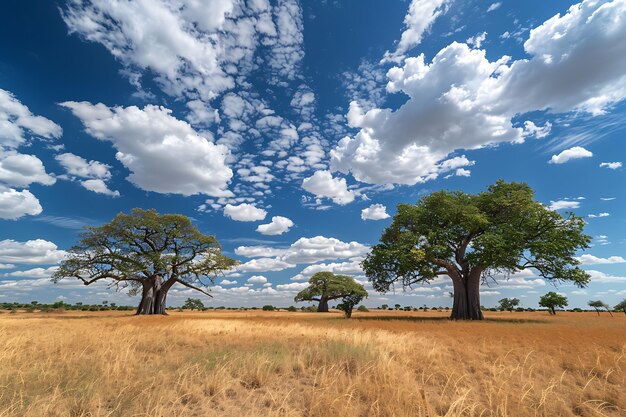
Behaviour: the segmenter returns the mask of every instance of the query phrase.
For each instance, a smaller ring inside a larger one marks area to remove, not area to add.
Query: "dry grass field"
[[[173,313],[168,317],[133,317],[128,312],[0,313],[0,416],[308,416],[411,416],[511,416],[626,416],[626,316],[589,313],[560,313],[554,318],[543,312],[525,313],[487,313],[487,322],[456,323],[445,320],[446,312],[385,312],[356,313],[352,320],[345,320],[337,313],[238,312],[216,311],[197,313]]]

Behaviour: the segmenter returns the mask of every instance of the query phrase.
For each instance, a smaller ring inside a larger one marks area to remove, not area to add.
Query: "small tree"
[[[619,303],[614,306],[614,308],[616,311],[620,311],[620,310],[624,312],[625,315],[626,313],[626,298]]]
[[[568,305],[568,300],[565,296],[558,294],[554,292],[548,292],[548,293],[540,297],[539,304],[540,306],[548,308],[551,315],[556,315],[555,307],[563,308]]]
[[[396,304],[394,305],[395,309],[396,310],[400,310],[401,306],[401,304]]]
[[[274,311],[276,308],[272,305],[264,305],[262,308],[263,311]]]
[[[340,310],[343,311],[347,319],[351,318],[354,306],[361,302],[363,298],[366,298],[368,294],[361,284],[360,288],[355,288],[353,292],[343,297],[341,303],[336,307]]]
[[[377,291],[389,292],[399,283],[405,288],[428,283],[441,276],[448,276],[452,281],[454,300],[450,318],[460,320],[483,320],[483,315],[480,308],[480,284],[488,279],[511,275],[530,268],[545,279],[553,281],[569,281],[579,286],[586,286],[591,276],[578,267],[577,252],[588,247],[591,238],[583,233],[585,220],[570,213],[565,217],[534,199],[534,191],[525,183],[509,183],[499,180],[484,192],[477,194],[441,191],[423,197],[415,205],[399,204],[392,223],[381,236],[381,243],[375,246],[362,263],[363,269]]]
[[[387,310],[389,306],[386,304],[382,304],[381,307],[382,310]]]
[[[166,314],[166,300],[168,292],[176,283],[211,296],[205,288],[220,274],[236,265],[237,261],[222,255],[220,246],[214,236],[203,235],[186,216],[174,214],[160,214],[153,210],[132,209],[131,214],[118,214],[110,223],[97,227],[87,227],[78,245],[70,249],[68,255],[53,276],[53,281],[57,282],[65,278],[77,278],[87,285],[104,280],[110,282],[112,287],[118,290],[127,289],[130,295],[141,294],[142,298],[136,314]]]
[[[365,291],[362,285],[357,283],[352,277],[344,275],[336,275],[331,272],[326,271],[316,273],[310,278],[308,287],[298,293],[294,299],[296,302],[309,301],[318,301],[318,312],[328,312],[328,302],[334,300],[341,299],[356,294],[360,294]],[[364,296],[367,296],[366,291]]]
[[[183,305],[182,309],[197,310],[203,310],[205,307],[203,303],[200,299],[196,299],[188,298],[187,299]]]
[[[504,298],[500,300],[499,299],[500,309],[500,310],[504,311],[507,310],[511,312],[513,311],[515,307],[519,306],[520,302],[520,300],[516,298]]]
[[[612,317],[612,314],[609,308],[608,304],[607,304],[600,300],[590,300],[588,303],[589,306],[594,308],[599,316],[600,316],[600,309],[606,309]]]
[[[362,312],[369,312],[369,309],[364,305],[360,305],[357,309],[357,311]]]

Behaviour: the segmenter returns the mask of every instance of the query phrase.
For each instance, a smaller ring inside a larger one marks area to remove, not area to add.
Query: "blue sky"
[[[238,270],[215,283],[213,305],[288,305],[311,274],[324,268],[365,279],[357,265],[391,220],[397,203],[413,203],[421,196],[440,189],[479,192],[498,179],[529,182],[545,205],[586,217],[594,245],[580,257],[593,280],[584,291],[562,283],[556,287],[528,272],[482,288],[483,305],[492,306],[502,297],[520,297],[523,306],[536,307],[539,295],[554,290],[568,295],[572,307],[600,297],[612,305],[626,296],[626,208],[624,188],[626,61],[626,1],[538,1],[514,2],[435,0],[390,1],[374,0],[167,0],[134,2],[94,0],[59,2],[20,1],[3,4],[0,16],[0,301],[137,302],[100,286],[87,288],[71,280],[54,286],[48,278],[67,249],[76,243],[82,226],[107,223],[117,213],[140,207],[189,215],[203,232],[216,235],[227,254],[242,261]],[[387,304],[449,306],[449,282],[443,279],[423,288],[383,295],[371,291],[367,305]],[[180,288],[170,295],[173,306],[193,294]]]

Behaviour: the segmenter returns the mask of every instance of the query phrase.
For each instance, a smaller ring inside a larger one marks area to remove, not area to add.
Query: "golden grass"
[[[413,416],[513,416],[626,416],[626,315],[596,317],[596,313],[559,313],[555,318],[543,313],[487,313],[488,321],[477,323],[449,323],[444,312],[380,312],[358,313],[349,321],[336,314],[256,312],[173,313],[168,317],[133,317],[121,312],[68,312],[60,314],[0,313],[0,416],[308,416]]]

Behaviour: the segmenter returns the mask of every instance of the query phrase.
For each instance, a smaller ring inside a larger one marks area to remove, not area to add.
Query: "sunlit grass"
[[[0,313],[0,416],[426,416],[626,416],[626,317],[597,316],[593,313],[561,313],[553,318],[544,313],[487,313],[493,320],[481,323],[457,323],[444,320],[445,312],[380,312],[358,313],[353,320],[343,320],[339,314],[227,312],[174,313],[169,317],[134,317],[119,312],[44,314]]]

